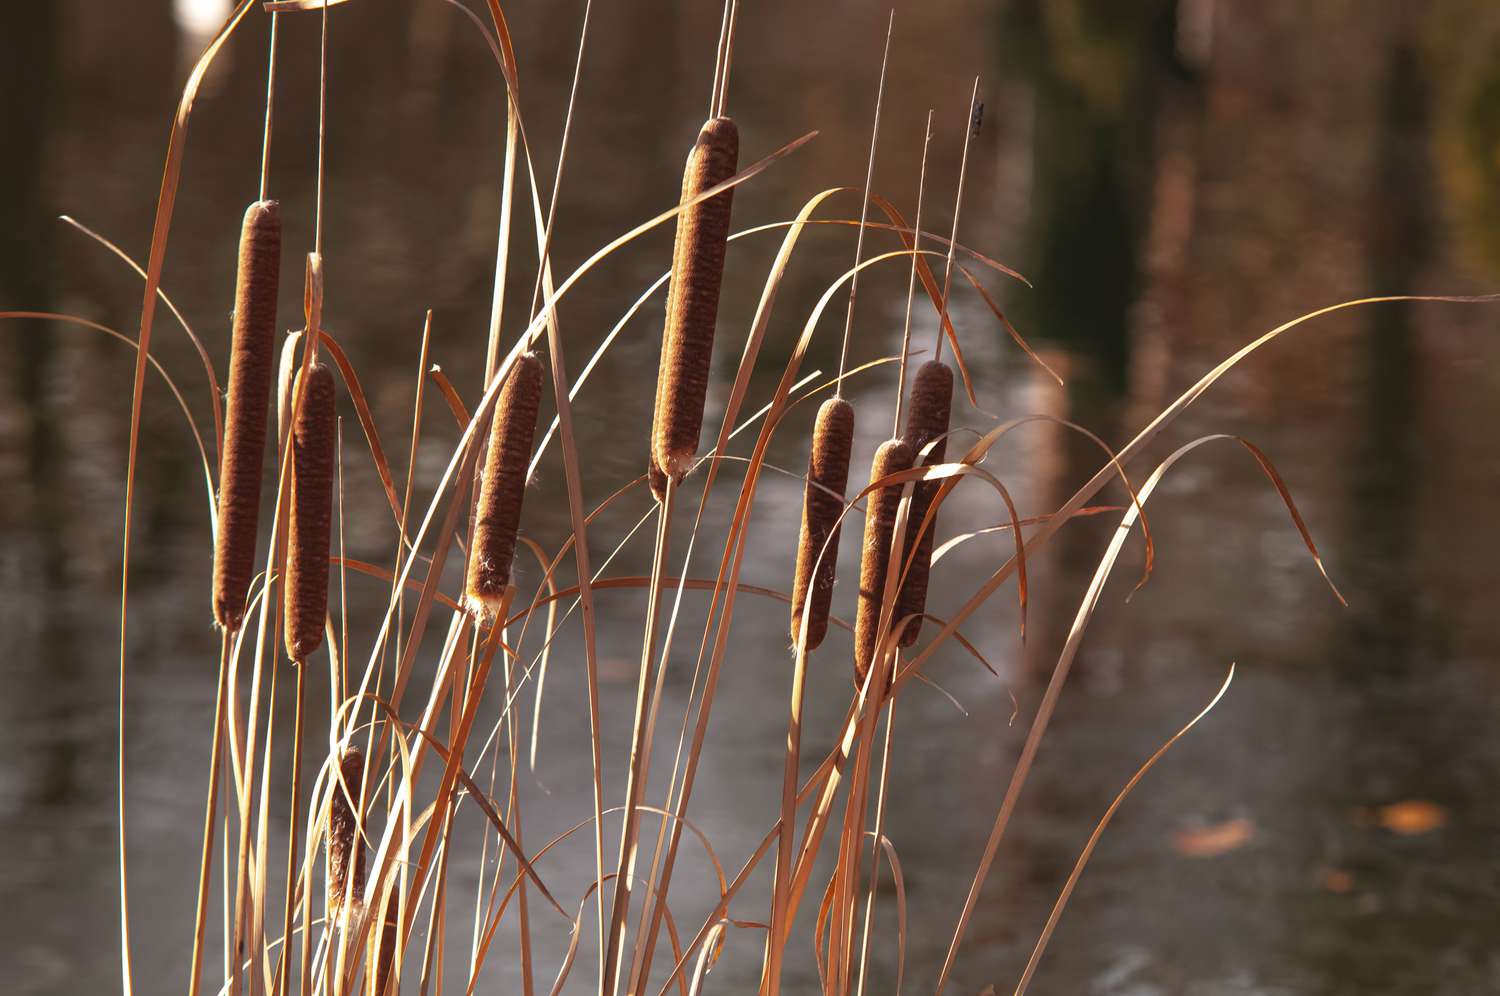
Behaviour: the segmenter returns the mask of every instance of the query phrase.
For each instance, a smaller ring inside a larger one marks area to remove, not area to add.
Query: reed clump
[[[348,912],[358,912],[363,900],[365,869],[365,854],[357,808],[361,802],[364,771],[364,754],[358,747],[350,746],[342,751],[339,761],[339,779],[331,786],[326,841],[326,881],[328,914],[330,921],[337,921],[348,899]]]
[[[855,419],[852,405],[840,396],[824,401],[817,414],[809,459],[794,580],[790,628],[793,644],[799,639],[805,612],[807,616],[806,650],[810,651],[818,647],[826,636],[832,591],[836,575],[840,525],[853,441]]]
[[[213,586],[213,605],[217,623],[229,631],[237,630],[243,620],[250,582],[253,577],[267,425],[268,395],[271,384],[280,263],[281,225],[278,201],[258,200],[249,205],[244,216],[238,252],[227,400],[219,480],[218,519]]]
[[[899,485],[886,485],[868,494],[860,574],[860,586],[855,629],[855,676],[858,683],[863,684],[875,655],[883,595],[885,589],[895,522],[903,488]],[[878,448],[872,462],[870,481],[875,482],[913,467],[913,452],[909,443],[902,439],[888,439]],[[899,616],[892,615],[892,625],[899,621]]]
[[[684,209],[678,217],[661,352],[652,433],[652,457],[665,485],[665,477],[677,482],[689,471],[698,449],[707,390],[734,191],[729,190]],[[684,172],[681,199],[683,204],[734,175],[738,164],[738,129],[729,117],[714,117],[704,124],[688,157]]]
[[[510,582],[528,470],[540,404],[544,372],[539,354],[528,352],[518,357],[499,394],[483,470],[474,535],[466,572],[465,607],[479,618],[491,618],[499,610]]]
[[[940,360],[929,360],[921,365],[914,377],[904,437],[916,457],[920,457],[924,447],[932,444],[930,451],[922,458],[922,466],[934,466],[946,461],[946,435],[950,426],[953,385],[953,369]],[[914,616],[902,631],[898,645],[905,647],[913,645],[919,637],[926,604],[936,525],[936,514],[924,530],[922,524],[941,486],[939,482],[919,481],[914,485],[903,557],[913,556],[900,591],[896,617]]]
[[[294,392],[302,391],[300,406],[295,410],[291,432],[292,468],[285,589],[284,636],[287,655],[294,661],[303,662],[322,644],[327,606],[336,433],[335,386],[330,367],[315,361],[298,379]]]

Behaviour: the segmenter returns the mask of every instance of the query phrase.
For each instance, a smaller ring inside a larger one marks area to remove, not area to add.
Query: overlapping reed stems
[[[578,443],[568,421],[571,398],[556,317],[557,303],[597,261],[666,218],[663,215],[597,254],[555,286],[547,268],[558,190],[541,224],[540,195],[532,189],[541,259],[532,319],[509,358],[501,362],[498,348],[500,286],[510,234],[508,206],[502,222],[485,394],[471,416],[453,391],[462,434],[425,514],[414,514],[412,468],[404,501],[399,500],[349,364],[334,350],[400,526],[389,608],[365,674],[334,680],[329,739],[339,749],[321,828],[308,830],[307,863],[315,863],[316,834],[325,834],[329,918],[323,929],[318,972],[309,970],[305,952],[300,991],[353,993],[362,976],[367,990],[384,996],[421,964],[424,988],[442,980],[452,830],[465,805],[481,811],[516,871],[503,899],[495,886],[483,911],[476,902],[474,951],[464,988],[477,986],[490,934],[518,893],[527,991],[530,990],[530,939],[525,926],[527,889],[547,898],[567,922],[576,942],[582,922],[561,908],[534,865],[553,845],[529,853],[521,845],[515,715],[510,711],[532,671],[521,667],[525,619],[558,600],[579,595],[590,669],[590,740],[595,760],[595,808],[601,812],[600,733],[589,591],[599,588],[645,588],[649,601],[609,937],[603,935],[603,893],[609,882],[601,867],[588,895],[600,894],[600,991],[646,992],[659,980],[651,978],[651,953],[664,918],[672,937],[675,980],[691,961],[706,967],[712,952],[697,954],[707,938],[724,936],[724,918],[737,890],[779,839],[775,895],[763,978],[773,989],[779,983],[770,961],[786,947],[798,904],[812,879],[822,839],[828,827],[838,827],[837,860],[825,894],[830,898],[812,933],[828,945],[817,953],[831,992],[865,986],[866,963],[862,953],[856,970],[857,898],[871,795],[876,796],[874,847],[881,845],[890,764],[890,711],[879,774],[873,762],[880,715],[941,647],[965,644],[956,630],[1019,567],[1005,564],[947,621],[928,617],[938,633],[904,662],[899,647],[914,646],[925,613],[936,506],[959,482],[995,480],[979,464],[1000,434],[991,432],[943,471],[944,481],[919,480],[916,462],[930,468],[947,462],[954,370],[940,361],[957,233],[957,205],[941,295],[934,291],[918,222],[909,231],[893,217],[891,226],[910,238],[905,250],[869,262],[911,255],[912,283],[920,271],[939,318],[938,357],[914,373],[905,429],[875,452],[868,486],[857,497],[866,507],[859,590],[854,600],[854,659],[858,687],[834,746],[800,787],[796,751],[791,752],[780,820],[738,875],[726,883],[713,911],[683,946],[666,905],[671,876],[721,666],[740,591],[766,592],[739,581],[765,449],[789,406],[788,395],[818,316],[815,311],[786,366],[763,425],[734,512],[717,578],[666,575],[673,507],[698,456],[708,382],[713,378],[713,342],[730,222],[732,190],[704,195],[737,175],[738,132],[722,111],[733,44],[733,7],[727,10],[714,82],[714,102],[685,170],[648,464],[657,507],[657,543],[651,576],[601,579],[588,565]],[[302,369],[288,405],[286,557],[275,553],[274,533],[266,582],[253,588],[254,521],[249,527],[248,559],[216,556],[214,608],[224,636],[225,663],[233,663],[245,641],[230,640],[259,598],[262,613],[281,611],[281,638],[294,661],[303,662],[325,641],[334,439],[337,437],[332,370],[315,360],[326,334],[319,319],[322,283],[311,280],[306,340],[293,340],[285,370]],[[226,927],[226,974],[230,991],[258,987],[279,942],[284,953],[300,928],[304,952],[318,925],[307,913],[294,925],[293,896],[300,895],[305,908],[313,876],[289,848],[286,910],[278,943],[267,910],[273,711],[258,712],[262,698],[274,707],[276,670],[261,690],[261,649],[258,644],[247,723],[236,706],[220,708],[228,738],[242,839],[237,865],[226,853],[226,893],[234,892],[234,923]],[[809,653],[847,624],[835,614],[831,595],[854,429],[853,409],[841,395],[857,273],[865,267],[857,247],[837,395],[816,416],[790,598],[799,675]],[[678,746],[682,780],[675,770],[664,807],[672,841],[659,864],[655,855],[630,973],[623,972],[638,825],[650,766],[651,731],[676,610],[664,641],[658,636],[661,594],[669,587],[713,592],[699,665],[708,659],[701,686],[695,671]],[[544,375],[540,358],[529,350],[546,326],[576,548],[578,587],[558,586],[551,561],[543,587],[514,614],[513,560]],[[237,303],[219,510],[219,543],[245,533],[243,513],[259,504],[237,489],[246,478],[258,489],[263,460],[270,348],[260,368],[241,361],[241,316],[249,320],[257,309]],[[496,805],[472,778],[466,748],[482,704],[494,654],[504,653],[504,711],[483,751],[508,749],[512,766],[508,805]],[[795,221],[768,281],[737,376],[692,537],[697,538],[717,461],[737,458],[722,452],[755,364],[791,247],[819,197]],[[454,611],[420,719],[403,719],[403,695],[424,672],[416,667],[432,611]],[[516,157],[528,156],[514,89],[518,83],[511,37],[498,5],[491,5],[496,54],[505,67],[508,125],[507,179]],[[462,493],[478,479],[478,505],[460,602],[440,590],[446,557],[468,501]],[[247,216],[242,284],[263,286],[268,208]],[[1016,543],[1030,551],[1081,511],[1110,474],[1103,472],[1055,515],[1034,520],[1035,529]],[[254,378],[260,376],[260,452],[241,474],[230,464],[252,448],[243,441],[255,419],[237,414],[240,399],[255,396]],[[1018,771],[978,875],[975,892],[985,874],[1025,771]],[[385,828],[375,844],[367,887],[362,827],[372,814]],[[432,799],[416,799],[426,761],[436,757],[443,767]],[[418,909],[427,910],[427,954],[406,959],[406,944],[421,933]],[[321,0],[287,0],[272,10],[322,10],[326,48],[327,9]],[[147,273],[148,300],[158,291],[164,230]],[[349,666],[347,640],[331,648],[330,671]],[[304,666],[297,669],[296,741],[300,746]],[[402,594],[409,587],[421,593],[407,628]],[[869,948],[874,884],[866,895],[863,947]],[[386,638],[395,618],[396,654],[388,682]],[[801,848],[794,852],[792,831],[809,799]],[[1159,431],[1161,419],[1128,448],[1123,461]],[[292,782],[293,815],[300,797],[296,747]],[[973,902],[973,893],[954,933],[955,951]],[[686,752],[689,710],[696,703],[698,720]],[[210,791],[207,822],[214,825],[217,779]],[[373,807],[374,786],[385,784],[384,809]],[[367,730],[365,751],[351,745],[354,730]],[[951,340],[960,374],[968,377],[956,336]],[[295,973],[277,968],[284,991]],[[904,344],[898,394],[906,384]],[[871,202],[872,157],[864,191]],[[264,724],[266,740],[256,751],[258,729]],[[508,625],[523,622],[514,644]],[[544,648],[558,630],[545,626]],[[353,915],[367,894],[371,908]],[[416,464],[416,426],[413,427],[412,464]],[[211,856],[205,836],[204,876]],[[1019,534],[1022,521],[1012,513],[1012,528]],[[859,218],[860,247],[868,226]]]

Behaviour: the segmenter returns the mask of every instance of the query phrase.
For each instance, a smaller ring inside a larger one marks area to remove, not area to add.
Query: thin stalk
[[[859,264],[862,258],[864,239],[873,180],[873,173],[879,133],[884,88],[894,20],[894,8],[890,13],[879,77],[871,139],[867,161],[867,169],[862,197],[860,223],[858,227],[854,265],[854,272],[850,279],[850,288],[834,395],[841,398],[853,322],[859,274]]]
[[[909,276],[902,341],[892,438],[900,437],[905,387],[910,350],[911,324],[917,268],[920,250],[921,221],[925,189],[925,177],[932,132],[933,110],[929,109],[926,122],[917,196],[917,203],[912,235],[913,252]]]
[[[653,666],[662,589],[662,580],[668,556],[671,523],[677,486],[676,476],[668,474],[666,490],[661,507],[648,599],[649,604],[638,683],[624,817],[605,959],[605,972],[600,990],[608,995],[614,993],[623,955],[622,932],[628,916],[636,853],[636,841],[640,803],[645,793],[649,763],[645,746],[647,704],[651,701],[655,670]]]
[[[973,86],[966,127],[954,208],[954,212],[945,269],[943,288],[941,300],[942,312],[939,317],[934,356],[934,360],[941,360],[943,343],[943,319],[946,315],[955,253],[955,244],[959,222],[970,142],[975,130],[973,126],[979,80],[976,76]]]
[[[259,190],[259,200],[263,201],[267,199],[272,129],[274,89],[279,13],[273,12],[271,16],[268,50],[267,86]]]
[[[221,765],[221,746],[223,739],[223,716],[229,659],[234,635],[226,630],[222,635],[211,750],[209,783],[200,866],[189,990],[189,996],[198,996],[203,956],[203,943],[206,925],[208,890],[208,883],[211,869]]]
[[[874,834],[871,846],[871,875],[866,899],[857,985],[857,996],[863,996],[869,955],[869,942],[874,916],[874,903],[879,881],[879,850],[883,829],[887,786],[889,779],[892,737],[896,702],[892,697],[888,708],[886,728],[882,751],[882,763],[878,787]],[[899,655],[896,664],[899,669]]]

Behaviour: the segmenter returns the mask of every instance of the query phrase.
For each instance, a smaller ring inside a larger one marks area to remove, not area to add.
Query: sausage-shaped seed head
[[[530,351],[517,358],[502,387],[497,403],[483,470],[475,531],[466,574],[465,603],[468,610],[483,619],[491,618],[501,606],[510,581],[543,383],[544,368],[538,354]]]
[[[299,374],[294,391],[304,391],[299,407],[295,404],[291,434],[292,468],[285,589],[284,634],[287,654],[293,661],[304,662],[322,643],[326,618],[336,437],[335,384],[330,368],[317,361],[303,374]]]
[[[361,802],[364,767],[363,753],[356,747],[347,747],[339,757],[339,777],[330,787],[325,868],[329,921],[337,921],[347,894],[351,911],[358,911],[363,899],[365,868],[365,856],[362,836],[359,832],[358,806]]]
[[[869,493],[867,502],[860,574],[860,585],[855,632],[855,678],[862,685],[875,655],[881,610],[885,589],[895,522],[903,488],[899,485],[890,485]],[[875,482],[912,467],[913,451],[905,440],[890,439],[880,445],[872,463],[870,482]],[[900,620],[892,613],[892,625]]]
[[[809,460],[794,580],[790,628],[793,644],[799,639],[804,612],[808,613],[806,646],[809,651],[818,647],[826,636],[832,591],[836,575],[840,522],[848,476],[854,430],[854,411],[850,403],[840,397],[824,401],[817,414]]]
[[[268,395],[272,374],[280,261],[281,225],[277,201],[256,201],[249,206],[244,217],[238,254],[227,399],[219,481],[218,523],[212,600],[217,623],[229,631],[237,630],[243,620],[248,590],[254,567],[267,425]]]
[[[731,215],[732,189],[683,210],[678,216],[652,430],[652,455],[661,472],[679,481],[689,468],[698,451]],[[738,131],[731,119],[720,116],[705,123],[686,162],[681,201],[686,202],[735,174],[738,160]]]
[[[921,365],[914,377],[904,437],[925,467],[945,462],[947,437],[950,425],[954,373],[946,363],[930,360]],[[901,589],[896,618],[915,616],[903,629],[899,643],[902,647],[912,646],[918,638],[926,605],[937,515],[918,538],[917,534],[941,485],[937,482],[919,482],[914,486],[903,559],[915,548],[915,553]],[[929,443],[935,443],[924,459],[920,453]]]

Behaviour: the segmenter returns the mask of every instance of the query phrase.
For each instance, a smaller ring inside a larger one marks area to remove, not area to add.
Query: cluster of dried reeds
[[[1093,604],[1161,471],[1136,492],[1123,469],[1196,394],[1188,392],[1055,511],[1023,521],[997,473],[979,466],[1010,426],[987,428],[963,454],[950,454],[955,370],[940,358],[948,342],[970,401],[975,397],[948,304],[956,256],[1014,275],[956,240],[970,131],[966,130],[949,239],[921,231],[921,185],[914,225],[872,190],[880,98],[858,222],[854,266],[830,285],[802,327],[767,404],[753,415],[746,402],[776,300],[811,216],[836,190],[816,195],[786,226],[733,378],[715,378],[714,349],[735,189],[811,138],[807,136],[740,170],[738,128],[725,112],[737,4],[726,3],[708,118],[686,158],[680,203],[611,243],[559,282],[550,269],[551,218],[537,220],[536,300],[502,359],[503,302],[516,175],[536,181],[516,96],[518,69],[503,12],[490,4],[496,52],[509,93],[497,277],[482,396],[472,408],[429,358],[431,318],[424,330],[405,493],[400,494],[357,374],[323,323],[321,138],[314,246],[308,257],[303,327],[283,344],[273,522],[263,530],[260,516],[281,262],[279,204],[266,199],[269,99],[260,197],[247,210],[241,235],[218,488],[212,610],[224,632],[190,986],[199,993],[212,867],[222,861],[225,922],[224,991],[320,994],[475,991],[485,967],[500,963],[496,935],[515,937],[519,988],[531,996],[538,968],[532,935],[555,930],[568,946],[553,991],[561,991],[583,950],[597,949],[598,993],[697,991],[729,929],[749,918],[765,924],[760,992],[775,995],[809,886],[823,897],[806,933],[826,992],[865,991],[882,853],[900,875],[885,825],[895,703],[945,648],[986,661],[958,629],[1014,576],[1024,620],[1027,558],[1118,477],[1131,497],[1038,712],[957,923],[935,988],[941,992]],[[650,577],[607,577],[592,559],[588,524],[632,489],[585,507],[569,374],[556,308],[597,263],[649,230],[676,220],[646,472],[657,529]],[[671,914],[673,876],[712,717],[738,599],[767,593],[790,603],[791,663],[766,679],[788,685],[787,760],[779,808],[758,850],[733,877],[722,873],[711,911],[691,933]],[[741,580],[769,443],[808,392],[802,365],[822,313],[847,282],[849,297],[838,379],[812,421],[802,509],[789,595]],[[528,844],[521,825],[524,773],[534,765],[550,649],[576,609],[583,637],[594,811],[545,847]],[[891,261],[910,269],[892,437],[873,450],[867,484],[847,494],[858,441],[844,380],[874,366],[847,369],[858,274]],[[952,490],[975,481],[992,489],[1015,549],[942,619],[928,613],[938,512]],[[594,598],[610,590],[645,590],[647,602],[628,756],[605,766],[605,729],[627,711],[601,702]],[[382,487],[369,501],[397,524],[390,570],[345,557],[337,369]],[[657,734],[671,728],[662,689],[679,616],[663,625],[665,603],[702,591],[708,605],[669,782],[654,806],[648,783]],[[201,73],[256,4],[245,0],[199,62],[175,124],[146,287],[134,412],[136,422],[183,138]],[[809,657],[843,641],[836,631],[851,628],[854,684],[842,726],[803,730]],[[522,530],[529,472],[554,437],[562,457],[572,531],[551,551]],[[427,385],[440,389],[460,432],[425,508],[413,495]],[[342,595],[351,569],[384,580],[390,587],[362,668],[343,609],[330,613],[331,563]],[[302,791],[304,675],[327,655],[330,723],[308,742],[329,744],[311,793]],[[690,543],[723,532],[717,568],[692,577],[671,570],[678,493],[702,483]],[[546,861],[574,832],[593,837],[594,867],[584,896],[555,896]],[[287,810],[273,759],[277,674],[296,668],[294,738]],[[907,377],[913,293],[919,281],[936,327],[935,354]],[[460,817],[485,829],[471,902],[452,869]],[[605,771],[626,772],[617,862],[605,864]],[[864,517],[857,586],[836,583],[841,533],[847,517]],[[737,894],[774,849],[771,909],[741,916]],[[278,812],[291,825],[281,902],[267,879]],[[277,17],[319,11],[326,60],[329,5],[321,0],[270,3],[273,79]],[[729,384],[713,446],[703,449],[704,412],[711,384]],[[737,484],[727,485],[727,448],[742,429],[754,437]],[[704,529],[714,487],[734,489],[733,509],[718,532]],[[522,593],[515,555],[524,545],[541,565]],[[535,689],[529,758],[518,696]],[[879,927],[905,952],[904,911]],[[888,250],[864,259],[866,233],[891,233]],[[442,587],[454,557],[464,559],[461,594]],[[556,404],[554,429],[535,442],[543,404]],[[814,884],[820,853],[835,856],[827,882]],[[804,742],[824,752],[809,772],[800,759]],[[313,907],[320,849],[326,904]],[[1056,921],[1056,910],[1021,983],[1024,987]],[[464,937],[468,959],[455,962],[449,937]],[[670,963],[654,962],[665,925]],[[947,257],[940,286],[928,257]],[[629,925],[633,894],[642,897],[636,927]],[[872,204],[887,221],[868,223]]]

